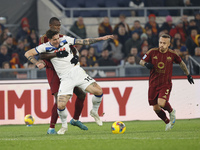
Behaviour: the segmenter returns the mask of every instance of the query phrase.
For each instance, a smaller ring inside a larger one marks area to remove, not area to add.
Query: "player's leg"
[[[153,105],[153,109],[159,118],[163,120],[165,123],[166,124],[170,123],[169,122],[169,120],[166,115],[166,114],[162,108],[157,104],[155,105]]]
[[[61,128],[57,133],[58,134],[63,134],[67,131],[68,127],[67,122],[67,116],[68,114],[66,109],[66,105],[68,101],[71,97],[71,95],[58,95],[57,107],[57,111],[62,123],[62,127]]]
[[[92,99],[93,107],[91,111],[90,110],[90,115],[94,118],[96,123],[100,126],[104,125],[103,124],[99,117],[98,112],[99,107],[101,103],[103,95],[103,92],[100,86],[95,82],[94,82],[88,86],[85,90],[90,93],[95,95],[93,97]]]
[[[169,124],[170,120],[167,118],[166,114],[162,108],[159,106],[163,104],[161,102],[160,101],[158,105],[158,99],[159,93],[158,93],[159,91],[154,87],[149,87],[148,96],[149,105],[153,106],[153,109],[154,111],[160,119],[164,121],[166,125],[166,129],[165,130],[169,128],[168,126],[172,124]]]
[[[84,101],[86,96],[86,93],[81,90],[83,89],[76,87],[75,87],[73,92],[74,92],[77,97],[76,99],[75,106],[75,110],[74,114],[73,119],[78,120],[79,120],[79,117],[82,111],[84,105]]]
[[[47,77],[51,91],[55,98],[55,102],[53,107],[52,110],[50,122],[50,126],[47,132],[47,134],[56,134],[55,128],[55,124],[56,124],[58,118],[57,107],[57,96],[60,83],[60,80],[57,75],[55,71],[56,70],[53,70],[49,68],[47,69],[46,70],[46,74],[48,74]]]
[[[153,106],[153,108],[158,117],[162,119],[165,123],[166,124],[165,131],[171,130],[172,127],[170,121],[167,117],[166,114],[162,108],[157,104]]]
[[[162,87],[159,92],[158,101],[158,105],[163,108],[163,109],[168,111],[170,116],[170,122],[172,126],[172,128],[175,123],[176,118],[175,113],[175,109],[172,108],[169,102],[169,99],[171,91],[171,85],[167,85],[163,87]]]
[[[57,132],[55,130],[55,125],[57,121],[58,117],[57,108],[57,93],[54,93],[55,101],[55,102],[52,109],[51,114],[50,126],[47,132],[47,134],[57,134]]]
[[[172,127],[170,128],[172,128],[175,123],[176,119],[176,117],[175,113],[176,113],[175,109],[172,108],[169,102],[164,99],[160,98],[158,98],[158,102],[159,104],[163,109],[168,111],[169,113],[170,119],[170,123]]]
[[[76,69],[76,71],[74,75],[75,76],[76,76],[78,80],[79,81],[75,84],[83,90],[92,94],[94,94],[93,98],[92,99],[93,107],[91,111],[90,110],[90,114],[95,120],[98,125],[102,126],[102,122],[99,117],[98,112],[99,107],[102,100],[103,92],[101,88],[96,82],[96,81],[87,74],[85,72],[83,69],[77,66]]]
[[[83,90],[77,87],[75,87],[74,90],[75,95],[77,96],[75,104],[75,110],[74,114],[73,119],[70,120],[70,124],[74,126],[76,126],[83,130],[88,130],[88,128],[83,124],[81,123],[83,122],[79,121],[79,116],[80,116],[84,105],[84,101],[85,99],[86,93],[82,91]]]

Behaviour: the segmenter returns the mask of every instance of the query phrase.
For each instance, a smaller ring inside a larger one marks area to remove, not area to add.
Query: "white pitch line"
[[[176,139],[182,140],[189,139],[187,140],[194,139],[200,139],[199,137],[185,138],[158,138],[160,137],[156,138],[141,138],[135,137],[125,138],[121,137],[111,138],[104,138],[106,137],[98,138],[86,138],[83,137],[79,138],[69,138],[72,139],[78,139],[82,140],[80,139],[87,140],[94,139],[98,140],[99,139],[103,139],[107,140],[110,139],[108,140],[113,139],[131,139],[135,140],[133,139],[138,140],[160,140],[169,139],[167,140],[173,139],[174,141],[174,139],[178,140]],[[40,139],[36,138],[38,139],[33,138],[29,139],[25,138],[1,138],[0,141],[21,141],[19,140],[26,141],[35,141],[46,140],[47,138],[42,138]],[[58,138],[60,136],[55,137],[57,138],[54,137],[53,137],[50,139],[48,138],[48,140],[51,140],[51,139],[54,140],[58,139],[59,140],[65,140],[67,139],[62,139]],[[63,138],[63,136],[61,137]]]

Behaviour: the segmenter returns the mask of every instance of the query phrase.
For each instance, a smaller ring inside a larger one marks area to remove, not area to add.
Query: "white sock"
[[[57,111],[62,123],[62,127],[67,128],[67,116],[68,114],[66,108],[62,110],[57,109]]]
[[[102,98],[103,94],[99,96],[93,95],[92,99],[93,107],[93,111],[97,113],[102,100]]]

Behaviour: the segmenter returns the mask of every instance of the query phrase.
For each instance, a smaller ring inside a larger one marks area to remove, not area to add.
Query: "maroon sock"
[[[169,111],[167,112],[171,113],[173,109],[172,108],[169,102],[167,101],[166,100],[165,107],[164,105],[163,109]]]
[[[58,117],[57,108],[57,104],[55,103],[52,109],[51,119],[50,124],[50,128],[55,128],[55,125],[57,121]]]
[[[84,104],[84,99],[79,99],[77,96],[75,104],[75,110],[74,114],[73,119],[78,120],[79,120],[79,116],[80,116],[84,105],[83,102]]]
[[[165,112],[161,109],[161,111],[155,113],[158,115],[159,119],[160,118],[167,124],[168,124],[170,120],[168,119]]]

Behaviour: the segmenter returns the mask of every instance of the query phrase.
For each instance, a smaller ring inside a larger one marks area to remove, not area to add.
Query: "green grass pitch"
[[[4,125],[0,126],[0,149],[3,150],[56,150],[116,150],[120,149],[125,150],[200,150],[200,119],[194,119],[190,120],[189,119],[185,120],[176,120],[176,123],[174,127],[171,131],[165,132],[165,124],[161,121],[124,121],[127,128],[125,134],[112,134],[111,130],[111,126],[112,122],[104,122],[104,124],[101,128],[94,123],[83,123],[90,129],[87,131],[80,130],[78,127],[71,126],[73,125],[68,125],[68,132],[64,135],[47,135],[46,133],[49,126],[48,124],[38,125],[34,125],[31,127],[26,127],[26,125]],[[57,132],[61,126],[61,124],[56,125]]]

